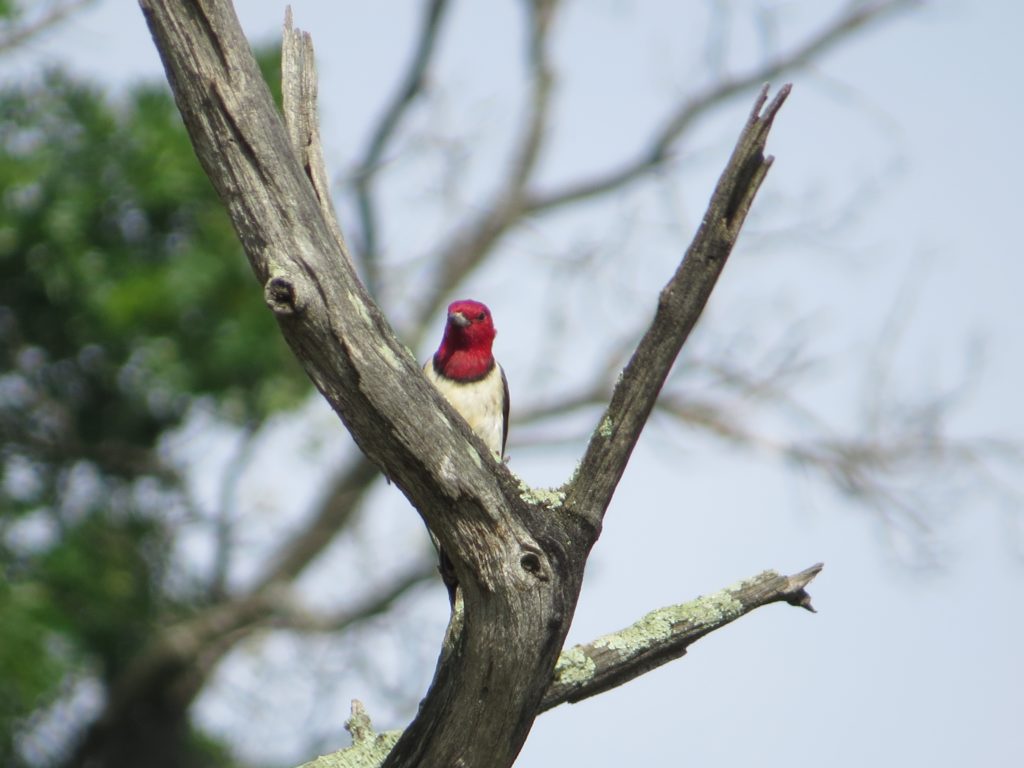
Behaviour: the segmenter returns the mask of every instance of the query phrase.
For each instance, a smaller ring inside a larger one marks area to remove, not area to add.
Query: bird
[[[472,300],[456,300],[448,306],[444,332],[438,349],[423,367],[426,377],[440,392],[499,461],[503,460],[508,430],[509,408],[509,392],[505,373],[493,356],[492,347],[496,332],[490,310],[482,303]],[[458,598],[458,583],[453,564],[435,536],[431,533],[439,558],[439,571],[454,612]]]
[[[490,310],[483,303],[472,300],[456,300],[448,306],[446,322],[442,339],[436,352],[424,365],[424,374],[495,455],[499,461],[503,460],[508,430],[509,408],[509,392],[505,373],[493,356],[492,347],[496,332]]]

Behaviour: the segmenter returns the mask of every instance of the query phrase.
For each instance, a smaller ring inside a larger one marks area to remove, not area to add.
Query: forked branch
[[[534,493],[497,462],[462,420],[428,383],[358,279],[334,223],[317,141],[314,73],[308,37],[286,29],[288,131],[278,116],[228,0],[140,0],[198,156],[225,205],[284,335],[316,385],[343,420],[360,447],[411,500],[451,559],[463,599],[463,613],[418,713],[388,753],[386,766],[509,766],[514,761],[545,698],[578,599],[585,563],[608,502],[671,365],[701,312],[771,162],[762,153],[769,128],[789,89],[785,87],[768,106],[764,88],[712,198],[706,218],[675,277],[663,290],[655,320],[626,369],[578,473],[565,495]],[[539,153],[550,81],[544,52],[554,0],[535,0],[533,20],[536,97],[513,190],[519,189]],[[267,575],[264,587],[299,570],[318,544],[301,538]],[[601,657],[597,652],[592,660],[623,680],[653,665],[651,656]],[[681,619],[669,636],[709,630],[713,620],[697,624]],[[658,658],[679,654],[678,644],[650,651]]]
[[[368,287],[372,296],[377,294],[380,257],[378,239],[377,205],[373,188],[375,179],[384,159],[384,153],[394,137],[403,118],[424,88],[436,47],[440,27],[450,4],[449,0],[430,0],[423,16],[422,25],[418,35],[414,54],[400,85],[385,109],[371,137],[367,148],[355,171],[354,185],[362,236],[360,252]]]

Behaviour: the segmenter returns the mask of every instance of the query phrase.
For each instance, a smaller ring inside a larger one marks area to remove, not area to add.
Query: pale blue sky
[[[687,657],[608,694],[540,716],[517,765],[799,766],[1017,766],[1024,751],[1024,522],[1017,502],[976,494],[953,499],[935,528],[944,567],[923,572],[907,565],[876,519],[812,479],[800,479],[769,460],[678,435],[660,422],[647,432],[620,487],[590,566],[570,641],[585,641],[628,624],[650,609],[714,590],[768,567],[793,572],[823,559],[827,568],[811,588],[819,615],[771,606],[696,644]],[[952,424],[956,434],[1024,437],[1020,217],[1024,102],[1020,97],[1022,4],[958,1],[931,3],[864,33],[801,74],[768,142],[777,159],[742,244],[708,309],[699,344],[713,345],[747,329],[810,318],[809,345],[834,363],[796,392],[839,428],[857,426],[864,365],[898,296],[916,296],[894,362],[890,396],[910,398],[939,394],[969,374],[978,339],[984,340],[983,367]],[[683,152],[684,173],[671,190],[640,192],[606,207],[607,232],[589,221],[537,227],[507,243],[497,266],[472,280],[471,290],[492,306],[499,325],[498,351],[513,383],[513,402],[538,381],[537,342],[551,291],[524,284],[549,253],[618,237],[615,257],[599,263],[599,283],[568,281],[562,296],[574,305],[574,349],[584,358],[638,324],[685,245],[751,100],[751,92],[710,118]],[[563,127],[554,134],[541,177],[556,181],[614,161],[669,99],[707,76],[695,49],[706,3],[575,1],[559,27]],[[293,0],[296,25],[312,30],[319,57],[325,147],[332,174],[349,169],[393,80],[415,21],[406,2],[336,3]],[[518,6],[459,3],[438,80],[448,84],[431,111],[413,120],[485,142],[468,173],[476,189],[494,168],[523,92],[516,87]],[[161,70],[135,4],[107,0],[32,46],[5,76],[22,76],[48,59],[115,87]],[[262,681],[291,687],[290,679],[252,671],[252,659],[271,669],[295,651],[279,644],[261,657],[252,646],[233,660],[201,703],[200,715],[241,739],[247,754],[303,761],[293,730],[303,724],[279,710],[261,720],[257,704],[241,724],[231,712]],[[422,257],[416,246],[436,233],[443,209],[421,189],[387,188],[410,214],[388,230],[392,252]],[[512,438],[513,469],[535,484],[559,482],[571,471],[580,445],[559,451],[517,453]],[[364,542],[419,525],[393,489],[381,489],[381,525],[364,531]],[[388,706],[342,673],[322,694],[342,719],[349,698],[361,698],[386,722]],[[283,3],[238,2],[244,26],[255,41],[275,35]],[[345,569],[336,560],[309,580],[326,600]],[[777,3],[795,28],[804,28],[816,3]],[[754,38],[741,24],[733,62],[747,61]],[[443,599],[412,610],[429,622],[442,622]],[[822,230],[811,237],[786,236],[795,221]],[[334,421],[314,408],[319,433],[333,435]],[[309,697],[309,685],[295,685],[283,699]],[[900,294],[912,273],[920,289]],[[732,2],[737,19],[750,3]],[[272,479],[258,491],[274,496]]]

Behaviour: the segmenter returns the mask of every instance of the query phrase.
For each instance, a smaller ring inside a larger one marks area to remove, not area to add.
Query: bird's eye
[[[482,321],[486,318],[486,313],[482,312],[481,312],[477,315],[476,320],[478,321]]]

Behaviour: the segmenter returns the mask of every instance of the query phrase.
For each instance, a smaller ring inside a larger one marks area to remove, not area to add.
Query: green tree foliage
[[[175,533],[166,512],[181,500],[182,480],[162,459],[159,441],[200,401],[232,421],[254,425],[271,413],[296,403],[310,389],[261,301],[228,220],[196,160],[170,96],[164,86],[140,88],[115,102],[100,90],[54,72],[33,83],[0,91],[0,553],[0,765],[25,764],[18,737],[77,678],[111,683],[157,624],[186,613],[202,592],[169,594],[168,555]],[[276,52],[262,58],[272,67]]]

